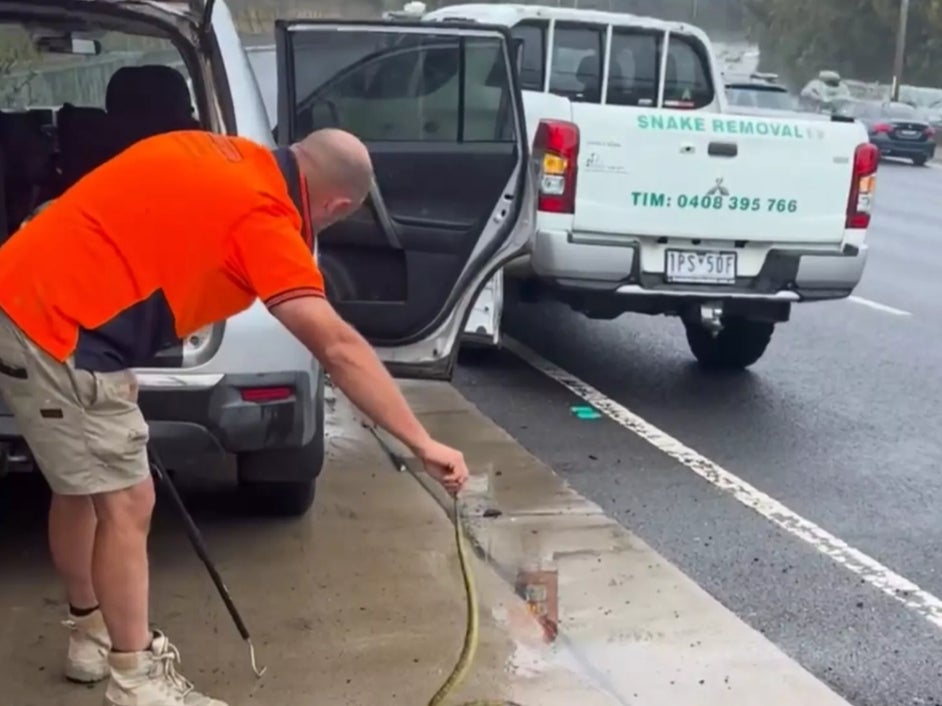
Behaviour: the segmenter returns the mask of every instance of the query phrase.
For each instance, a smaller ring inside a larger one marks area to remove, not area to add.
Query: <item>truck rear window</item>
[[[521,23],[512,28],[512,37],[521,42],[522,46],[519,57],[519,75],[521,87],[526,90],[542,91],[544,85],[545,41],[545,25],[534,23]]]
[[[552,51],[547,51],[549,23],[542,20],[521,22],[512,28],[512,36],[520,43],[519,72],[522,89],[542,92],[548,55],[551,54],[549,92],[580,102],[601,103],[603,99],[602,81],[607,25],[565,22],[555,23]],[[614,105],[652,107],[656,106],[664,32],[644,28],[614,27],[609,52],[611,56],[605,103]],[[706,47],[694,36],[671,33],[665,65],[664,108],[697,109],[711,104],[716,96]]]
[[[576,101],[598,103],[601,99],[602,60],[604,49],[604,32],[599,28],[558,23],[555,28],[550,77],[550,92]]]
[[[652,107],[656,105],[663,34],[647,30],[615,29],[612,36],[607,103],[617,105]],[[711,79],[707,54],[701,43],[695,38],[671,33],[666,57],[663,108],[694,109],[705,107],[713,101],[715,93]]]

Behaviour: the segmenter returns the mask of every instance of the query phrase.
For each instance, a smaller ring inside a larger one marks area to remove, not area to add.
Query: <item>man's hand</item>
[[[450,495],[455,496],[461,491],[468,479],[469,472],[462,453],[457,450],[433,440],[424,446],[415,450],[418,457],[423,463],[428,474],[438,481]]]

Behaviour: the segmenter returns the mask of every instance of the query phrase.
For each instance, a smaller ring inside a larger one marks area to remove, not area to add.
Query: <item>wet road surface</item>
[[[676,564],[716,598],[854,704],[861,706],[942,705],[942,438],[940,427],[942,320],[942,215],[942,170],[889,163],[881,167],[876,213],[870,233],[871,257],[856,300],[794,307],[791,322],[778,327],[767,355],[748,374],[709,378],[693,367],[679,320],[626,315],[612,322],[592,321],[555,304],[518,305],[505,313],[505,328],[514,339],[698,453],[753,489],[737,496],[700,475],[609,418],[583,422],[569,412],[582,399],[509,352],[490,362],[460,368],[456,388],[574,486]],[[835,560],[816,531],[849,544]],[[792,513],[776,525],[776,501]]]

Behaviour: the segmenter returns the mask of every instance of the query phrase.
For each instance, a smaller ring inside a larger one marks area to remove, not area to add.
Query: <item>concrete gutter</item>
[[[734,615],[632,533],[608,517],[596,505],[576,493],[553,472],[448,385],[409,382],[402,386],[414,409],[436,438],[462,448],[475,477],[464,501],[463,522],[479,554],[506,580],[512,583],[521,566],[534,559],[551,557],[558,571],[560,631],[555,644],[531,648],[526,656],[531,672],[560,667],[568,668],[619,704],[677,705],[847,706],[847,702]],[[451,500],[410,459],[409,468],[443,508],[450,508]],[[386,443],[408,458],[408,452],[386,436]]]

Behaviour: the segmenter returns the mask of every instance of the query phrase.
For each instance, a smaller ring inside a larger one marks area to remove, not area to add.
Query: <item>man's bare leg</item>
[[[105,703],[109,706],[210,706],[228,706],[223,702],[201,694],[175,669],[180,655],[161,632],[151,632],[148,620],[148,597],[149,587],[147,541],[155,497],[153,479],[148,478],[125,490],[100,493],[93,496],[98,522],[93,562],[94,584],[113,643],[109,659],[111,678],[105,693]]]
[[[53,493],[48,523],[50,547],[54,563],[65,585],[69,606],[69,619],[65,624],[71,629],[65,673],[70,680],[85,683],[92,683],[102,680],[109,674],[108,659],[111,643],[94,588],[92,572],[94,547],[97,527],[97,517],[91,497],[86,495],[64,495]]]
[[[48,527],[50,548],[54,564],[65,585],[67,597],[71,608],[84,612],[96,608],[98,604],[92,578],[92,563],[97,521],[94,506],[89,496],[69,496],[53,494],[49,515]]]
[[[147,541],[155,498],[153,479],[149,478],[125,490],[103,493],[94,496],[94,506],[98,519],[93,561],[94,585],[111,638],[114,650],[118,652],[142,652],[148,649],[152,641],[148,618],[149,587]]]

